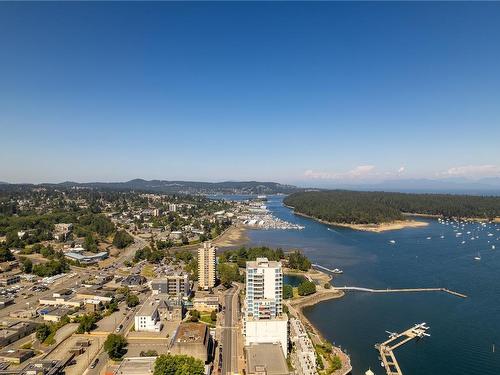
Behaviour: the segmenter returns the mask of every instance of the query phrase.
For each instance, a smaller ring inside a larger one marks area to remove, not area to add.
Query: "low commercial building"
[[[188,296],[190,293],[189,275],[185,274],[178,274],[174,275],[170,275],[166,276],[161,279],[156,279],[151,282],[151,288],[154,294],[162,294],[177,295]]]
[[[166,295],[159,294],[152,297],[158,304],[158,309],[160,316],[160,318],[169,321],[180,321],[184,318],[185,312],[184,305],[182,299],[177,297],[173,297]]]
[[[173,354],[186,355],[194,357],[203,361],[203,362],[207,362],[210,357],[209,354],[212,350],[212,345],[207,325],[200,323],[183,323],[185,324],[180,324],[172,341],[172,346],[170,352]]]
[[[47,322],[52,322],[56,323],[60,321],[64,316],[68,315],[70,311],[69,309],[62,308],[58,308],[47,310],[43,314],[42,312],[43,310],[40,311],[40,315],[42,315],[44,320]]]
[[[157,357],[129,357],[123,359],[120,363],[119,368],[113,373],[116,375],[152,375],[154,371],[154,364]]]
[[[257,319],[247,318],[245,326],[245,345],[248,346],[252,344],[269,343],[276,343],[281,346],[284,356],[287,357],[288,341],[288,319],[286,315],[281,315],[273,319]]]
[[[76,291],[76,298],[82,299],[85,300],[98,300],[104,303],[108,302],[112,302],[113,296],[108,293],[98,289],[87,288],[83,288]]]
[[[14,303],[14,299],[9,297],[5,297],[4,296],[0,297],[0,309],[2,309]]]
[[[289,375],[290,373],[286,360],[279,344],[265,343],[259,344],[252,344],[244,348],[247,366],[246,371],[246,375]]]
[[[3,329],[0,329],[0,347],[6,346],[20,339],[29,335],[35,331],[39,324],[33,322],[25,321],[20,321],[14,323]]]
[[[144,303],[135,316],[135,331],[160,332],[162,327],[162,326],[158,309],[159,303],[152,299],[149,299]]]
[[[5,350],[0,352],[0,361],[12,363],[19,364],[34,356],[34,352],[33,350],[25,349],[19,349],[15,350],[11,349],[12,350]]]
[[[11,368],[11,366],[5,369],[0,369],[0,375],[62,375],[64,372],[64,368],[65,366],[63,361],[55,360],[44,360],[39,360],[33,361],[28,364],[24,367]]]
[[[0,287],[4,287],[12,285],[17,283],[20,282],[21,278],[19,273],[12,273],[8,274],[2,274],[0,277]]]
[[[40,299],[39,300],[40,305],[55,306],[64,306],[70,308],[80,308],[83,304],[83,300],[78,298],[74,298],[73,296],[69,295],[62,295],[64,296],[56,297],[48,297]]]
[[[135,287],[143,285],[147,280],[144,276],[140,275],[129,275],[121,281],[121,285],[124,286],[131,287]]]
[[[200,311],[212,311],[214,310],[219,311],[219,300],[218,296],[210,295],[205,296],[197,297],[193,298],[193,308]]]
[[[94,313],[98,312],[102,310],[103,310],[104,306],[102,302],[102,301],[95,299],[86,299],[84,302],[85,309],[87,312]]]
[[[75,261],[77,261],[83,264],[91,264],[96,263],[105,259],[109,257],[107,252],[100,252],[95,254],[91,253],[82,253],[72,252],[68,252],[64,254],[66,258]]]

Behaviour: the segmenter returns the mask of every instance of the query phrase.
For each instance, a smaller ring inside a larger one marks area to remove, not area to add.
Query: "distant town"
[[[303,228],[274,217],[266,207],[267,197],[262,195],[236,200],[226,200],[198,195],[172,194],[72,186],[11,186],[0,190],[0,313],[2,320],[0,331],[0,374],[164,374],[168,366],[184,366],[193,374],[347,374],[351,368],[348,356],[323,338],[308,322],[301,312],[302,307],[323,299],[341,296],[342,292],[332,288],[328,274],[311,268],[311,262],[298,251],[286,252],[265,247],[244,248],[244,230],[299,230]],[[285,283],[286,276],[298,281]]]

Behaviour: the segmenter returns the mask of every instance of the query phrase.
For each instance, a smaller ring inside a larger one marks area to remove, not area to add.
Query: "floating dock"
[[[467,298],[467,295],[445,288],[409,288],[389,289],[391,288],[385,289],[375,289],[360,287],[350,286],[338,287],[334,286],[335,289],[346,291],[357,291],[375,293],[388,293],[411,292],[444,292],[462,298]]]
[[[390,333],[389,339],[380,344],[376,344],[375,347],[379,352],[380,358],[387,375],[403,375],[402,371],[394,354],[395,349],[414,339],[422,338],[430,335],[425,332],[430,328],[424,323],[416,325],[401,333]]]

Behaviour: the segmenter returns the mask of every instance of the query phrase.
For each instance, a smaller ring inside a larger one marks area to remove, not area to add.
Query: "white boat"
[[[431,240],[431,237],[427,237],[427,240]]]
[[[493,250],[495,250],[495,245],[492,245],[491,248]]]
[[[474,257],[474,260],[480,261],[481,259],[480,253],[478,253],[478,255]]]
[[[395,240],[391,240],[389,241],[391,244],[395,244],[397,242]]]

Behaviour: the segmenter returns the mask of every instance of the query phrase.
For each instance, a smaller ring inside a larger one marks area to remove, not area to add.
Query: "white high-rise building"
[[[205,242],[202,247],[198,248],[198,284],[201,289],[207,290],[212,288],[215,286],[216,272],[216,247],[212,246],[210,242]]]
[[[253,343],[279,343],[285,356],[287,356],[288,340],[288,318],[283,312],[282,302],[283,294],[283,276],[281,263],[276,261],[270,261],[266,258],[257,258],[256,261],[247,262],[246,283],[245,320],[244,330],[245,338],[245,345],[249,345]]]
[[[246,301],[246,317],[251,317],[257,319],[270,319],[275,317],[281,315],[282,311],[283,277],[281,263],[276,261],[270,261],[266,258],[257,258],[256,261],[247,262],[246,271],[246,288],[247,292]]]

